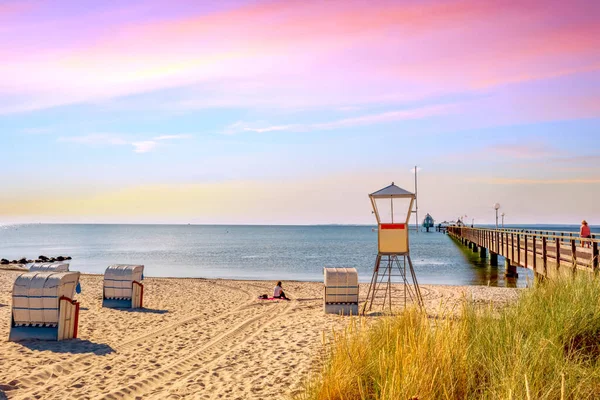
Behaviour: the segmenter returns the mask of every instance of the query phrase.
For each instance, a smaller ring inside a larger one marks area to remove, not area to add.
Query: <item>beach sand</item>
[[[83,293],[75,297],[81,302],[81,309],[78,339],[59,342],[8,342],[12,286],[20,272],[0,270],[0,398],[17,399],[43,398],[54,399],[138,398],[161,399],[260,399],[283,398],[298,391],[318,361],[322,351],[323,338],[330,337],[333,329],[342,330],[351,318],[323,314],[323,284],[319,282],[284,282],[284,288],[293,301],[260,301],[258,295],[271,293],[275,282],[169,278],[149,278],[145,280],[144,308],[136,312],[101,308],[102,275],[81,275]],[[515,300],[520,290],[477,286],[454,286],[420,285],[428,314],[433,315],[454,310],[463,298],[484,304],[492,302],[500,306]],[[361,285],[361,297],[365,296],[368,286]],[[371,313],[370,319],[375,321],[377,313]]]

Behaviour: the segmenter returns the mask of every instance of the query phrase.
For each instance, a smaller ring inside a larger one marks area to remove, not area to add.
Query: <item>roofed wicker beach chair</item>
[[[358,315],[358,303],[359,291],[357,270],[354,268],[324,268],[324,312],[347,315]]]
[[[77,334],[79,315],[79,303],[74,300],[75,289],[79,282],[80,272],[58,272],[48,271],[38,272],[34,271],[25,273],[19,276],[14,283],[12,295],[12,303],[11,324],[9,340],[16,341],[32,339],[45,340],[60,340],[76,338]]]
[[[104,276],[103,299],[103,307],[114,308],[139,308],[143,307],[143,302],[144,288],[142,284],[144,265],[130,265],[118,264],[107,267]]]
[[[39,272],[47,271],[58,272],[65,272],[69,271],[70,263],[54,262],[48,262],[46,263],[36,263],[32,264],[28,271],[32,272],[36,271]]]

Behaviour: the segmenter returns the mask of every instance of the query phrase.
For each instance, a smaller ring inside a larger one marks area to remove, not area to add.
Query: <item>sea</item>
[[[144,264],[146,277],[189,277],[255,280],[280,280],[323,281],[323,267],[357,267],[360,282],[369,282],[373,271],[377,250],[377,232],[374,226],[319,225],[315,226],[199,225],[38,224],[0,225],[0,258],[19,259],[23,257],[34,259],[41,255],[52,257],[71,256],[71,269],[87,273],[103,273],[108,265],[120,263]],[[531,283],[533,276],[531,270],[519,269],[519,278],[504,278],[503,257],[499,257],[498,267],[490,266],[489,258],[481,260],[479,256],[442,233],[433,230],[429,232],[412,230],[410,234],[410,254],[419,283],[457,285],[483,285],[507,287],[524,287]],[[579,225],[510,225],[511,228],[578,232]],[[600,227],[592,227],[593,232],[600,233]]]

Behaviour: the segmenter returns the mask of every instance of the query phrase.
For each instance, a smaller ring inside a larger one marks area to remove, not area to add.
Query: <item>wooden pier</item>
[[[575,232],[537,231],[514,229],[492,229],[449,226],[447,230],[448,234],[485,258],[489,254],[491,265],[497,265],[497,255],[505,257],[506,277],[518,277],[517,266],[533,270],[537,276],[549,277],[583,271],[597,273],[599,265],[599,251],[600,239],[597,234],[593,234],[591,239],[582,239]],[[582,243],[589,243],[590,247],[582,247]]]

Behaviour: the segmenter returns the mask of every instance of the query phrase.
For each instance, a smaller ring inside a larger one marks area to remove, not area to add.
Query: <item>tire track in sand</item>
[[[121,351],[142,341],[149,338],[162,335],[173,329],[197,320],[205,316],[203,314],[198,314],[184,319],[147,333],[131,340],[114,347],[115,351]],[[247,295],[247,302],[233,309],[208,320],[207,322],[222,318],[224,316],[233,314],[247,308],[249,308],[255,305],[253,298],[253,294],[246,290],[232,286],[218,283],[215,282],[216,285],[232,289],[243,292]]]
[[[170,385],[184,378],[198,373],[199,369],[217,360],[258,333],[255,328],[253,334],[237,341],[235,339],[254,326],[261,327],[268,326],[285,313],[293,306],[288,302],[283,310],[275,303],[266,305],[267,310],[257,315],[249,317],[231,329],[202,346],[185,357],[163,367],[139,380],[106,395],[101,395],[96,399],[124,399],[142,396],[154,390],[162,390],[165,385]]]
[[[40,393],[51,394],[43,389],[52,386],[52,377],[63,377],[76,371],[82,373],[81,365],[85,365],[85,361],[95,355],[100,355],[96,353],[87,353],[76,358],[63,361],[52,365],[42,371],[37,372],[29,376],[18,378],[17,389],[12,393],[18,398],[29,398],[30,395]],[[204,317],[204,314],[197,314],[166,325],[125,342],[113,348],[116,353],[120,352],[150,338],[163,335],[176,328],[190,323]],[[247,301],[241,305],[231,310],[207,320],[208,323],[236,313],[256,305],[252,293],[241,288],[217,282],[212,282],[216,285],[247,294]],[[83,371],[88,371],[99,366],[95,365]],[[39,386],[40,382],[45,385]]]
[[[196,383],[199,376],[203,374],[207,374],[206,368],[212,366],[225,357],[232,351],[245,343],[261,334],[261,329],[256,329],[242,341],[233,345],[225,352],[219,352],[212,357],[210,357],[202,364],[202,368],[198,368],[180,376],[175,380],[166,383],[162,386],[171,386],[171,389],[167,393],[157,390],[148,394],[148,398],[165,398],[172,394],[179,396],[179,390],[185,390],[187,386]],[[277,314],[277,317],[270,320],[266,323],[259,326],[263,328],[270,326],[279,319],[298,307],[299,303],[295,301],[286,304],[281,312]],[[201,379],[204,383],[209,377],[205,376]],[[205,383],[202,387],[206,387]]]

